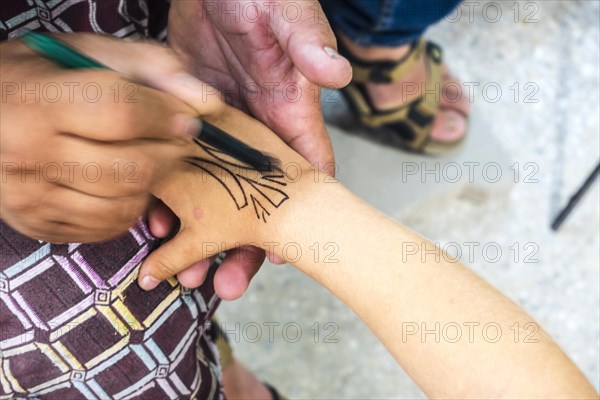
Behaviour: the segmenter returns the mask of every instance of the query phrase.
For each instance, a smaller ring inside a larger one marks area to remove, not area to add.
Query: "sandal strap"
[[[388,78],[397,80],[410,68],[414,68],[414,62],[425,52],[426,57],[425,62],[427,77],[424,88],[418,88],[423,91],[421,96],[409,103],[395,109],[382,111],[375,109],[370,102],[364,83],[372,83],[373,79],[362,83],[364,76],[360,76],[344,89],[345,94],[349,97],[359,114],[363,124],[372,128],[386,129],[397,132],[405,147],[415,151],[422,151],[430,141],[431,128],[438,110],[442,89],[442,78],[441,51],[438,46],[432,43],[420,40],[410,54],[388,71]],[[370,73],[373,74],[373,66],[370,66]],[[362,67],[356,65],[357,69]]]
[[[400,60],[395,62],[391,61],[383,61],[375,62],[362,60],[353,55],[349,51],[340,41],[339,48],[340,54],[347,58],[351,63],[353,71],[353,77],[352,82],[365,84],[368,83],[390,83],[395,82],[402,78],[405,74],[413,68],[415,63],[422,59],[425,54],[436,64],[442,64],[442,50],[437,44],[427,41],[424,39],[420,39],[411,45],[412,47],[408,54]]]
[[[420,98],[399,108],[385,112],[373,111],[365,100],[364,96],[356,86],[349,86],[345,88],[345,95],[350,97],[358,111],[362,124],[370,128],[383,129],[388,129],[397,132],[403,142],[403,146],[415,151],[421,151],[430,142],[430,130],[436,115],[437,109],[437,104],[433,101],[426,101],[426,98]]]

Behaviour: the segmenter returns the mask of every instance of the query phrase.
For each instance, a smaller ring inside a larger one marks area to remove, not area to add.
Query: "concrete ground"
[[[344,103],[336,92],[324,93],[324,105],[335,147],[341,181],[366,200],[450,251],[527,310],[560,344],[598,390],[600,385],[599,186],[597,182],[557,234],[548,229],[552,218],[598,162],[600,155],[600,79],[599,75],[600,3],[596,1],[471,2],[472,15],[467,4],[427,33],[441,44],[450,67],[472,87],[473,109],[469,138],[461,150],[443,158],[423,158],[373,144],[359,136],[346,134],[335,127],[347,114]],[[223,304],[218,314],[231,337],[237,356],[262,378],[275,385],[290,398],[327,399],[423,398],[422,394],[364,325],[350,310],[305,276],[290,267],[265,265],[242,300]]]

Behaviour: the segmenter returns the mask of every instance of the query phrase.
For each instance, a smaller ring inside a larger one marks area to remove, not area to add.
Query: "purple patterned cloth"
[[[160,40],[165,40],[169,4],[169,0],[3,0],[0,9],[0,40],[5,40],[20,37],[28,30],[44,32],[89,32],[112,35],[118,37],[150,37]]]
[[[68,400],[73,399],[210,399],[222,397],[219,375],[218,355],[207,331],[211,316],[219,302],[214,292],[211,276],[201,288],[191,290],[183,287],[174,279],[162,283],[152,292],[143,292],[135,282],[140,263],[160,243],[149,233],[146,223],[141,220],[119,238],[99,244],[72,244],[56,245],[27,238],[0,221],[0,399],[25,398]],[[0,10],[0,40],[17,38],[27,30],[102,33],[122,37],[166,37],[167,0],[4,0]]]

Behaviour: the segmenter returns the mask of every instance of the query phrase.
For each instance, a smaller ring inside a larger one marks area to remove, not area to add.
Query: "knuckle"
[[[135,169],[135,173],[132,177],[131,181],[136,186],[138,191],[142,193],[148,193],[150,189],[155,173],[156,163],[148,157],[141,157],[132,165]]]
[[[135,136],[135,133],[142,122],[142,114],[140,108],[136,103],[121,103],[117,104],[108,102],[105,106],[105,111],[107,111],[107,117],[112,119],[111,128],[115,136],[125,139]]]
[[[115,175],[116,179],[115,182],[120,186],[120,190],[126,195],[133,196],[140,194],[148,194],[153,180],[156,164],[152,159],[142,154],[134,154],[126,159],[114,159],[111,164],[112,172],[118,168],[118,175]]]
[[[146,91],[141,92],[143,95],[140,102],[143,106],[143,111],[147,118],[151,118],[154,123],[166,128],[169,126],[170,120],[174,109],[174,105],[164,94],[148,88]],[[144,125],[148,127],[148,124]]]
[[[55,243],[60,241],[60,232],[55,232],[54,234],[50,234],[46,231],[28,227],[21,229],[20,231],[24,236],[45,242]]]
[[[122,212],[115,212],[115,207],[106,207],[101,210],[105,210],[105,213],[101,214],[107,216],[101,220],[103,221],[98,221],[85,227],[90,230],[97,240],[104,240],[116,237],[122,234],[135,224],[140,215],[134,217],[131,215],[123,216]]]
[[[120,211],[118,216],[120,224],[125,225],[127,228],[131,226],[143,215],[148,203],[147,196],[137,196],[127,201],[119,207]]]
[[[46,242],[55,243],[60,243],[64,241],[64,235],[62,229],[59,227],[51,227],[51,224],[41,220],[37,220],[33,221],[23,221],[20,223],[15,225],[15,229],[27,237]]]
[[[25,197],[19,196],[15,196],[7,195],[2,197],[3,209],[6,209],[9,213],[17,215],[22,214],[28,214],[32,210],[36,210],[36,205],[34,201],[27,201]],[[3,187],[3,190],[7,189]]]
[[[176,265],[167,257],[162,254],[158,256],[153,264],[153,272],[162,277],[167,278],[173,276],[177,271]]]

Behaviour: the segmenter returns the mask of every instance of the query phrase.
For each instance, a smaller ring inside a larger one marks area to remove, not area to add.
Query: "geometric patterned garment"
[[[161,283],[154,291],[144,292],[137,286],[136,279],[140,264],[148,254],[161,243],[149,233],[146,222],[141,220],[120,237],[98,244],[69,244],[57,245],[28,238],[15,231],[0,220],[0,399],[26,398],[63,400],[76,399],[218,399],[223,397],[220,381],[218,354],[208,331],[211,317],[219,302],[214,292],[211,272],[202,286],[196,289],[182,288],[175,279]],[[0,0],[0,40],[17,38],[27,31],[96,32],[122,37],[142,37],[165,38],[168,4],[165,0]]]
[[[54,32],[91,32],[119,37],[149,37],[159,40],[165,40],[169,4],[168,0],[2,0],[0,10],[0,40],[5,40],[22,36],[27,30]]]
[[[47,399],[148,399],[219,398],[219,367],[208,331],[209,319],[219,302],[212,289],[212,281],[195,290],[184,288],[173,278],[146,293],[135,283],[140,263],[158,242],[149,233],[144,222],[140,222],[123,236],[101,244],[71,244],[57,245],[25,238],[0,221],[0,347],[1,357],[0,380],[0,398],[31,397]]]

